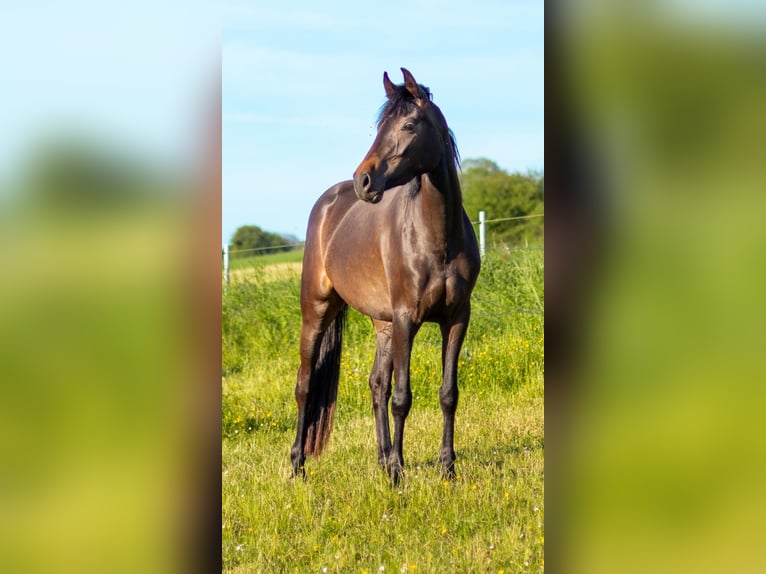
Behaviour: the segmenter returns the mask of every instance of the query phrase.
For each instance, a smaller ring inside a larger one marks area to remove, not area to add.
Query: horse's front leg
[[[392,340],[392,323],[379,321],[372,319],[376,334],[377,346],[375,359],[369,380],[376,426],[376,432],[378,447],[378,462],[385,468],[392,449],[389,423],[388,406],[391,394],[391,381],[393,369]]]
[[[404,425],[412,404],[412,394],[410,384],[410,365],[412,345],[419,326],[412,321],[408,314],[400,312],[395,314],[393,321],[392,343],[395,383],[392,398],[392,413],[394,425],[394,433],[393,448],[389,457],[387,466],[388,472],[393,484],[398,484],[402,474],[404,465],[403,450],[403,441]]]
[[[467,312],[460,320],[450,323],[441,324],[442,340],[442,351],[443,381],[439,391],[440,403],[443,415],[443,430],[442,443],[439,457],[442,467],[442,473],[445,478],[454,479],[456,475],[454,465],[455,458],[454,445],[454,424],[459,392],[457,376],[459,355],[468,325],[469,312]]]

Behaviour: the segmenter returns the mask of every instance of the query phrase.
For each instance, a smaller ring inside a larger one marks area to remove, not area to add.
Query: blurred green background
[[[759,421],[766,395],[763,341],[766,229],[761,220],[766,212],[766,147],[766,43],[762,32],[766,10],[755,3],[614,3],[597,1],[568,3],[555,17],[560,34],[556,61],[570,90],[563,99],[574,108],[580,141],[588,144],[599,175],[601,213],[608,232],[600,239],[597,268],[579,302],[588,309],[582,322],[571,328],[582,349],[564,409],[567,417],[546,416],[548,434],[562,439],[549,442],[548,457],[556,459],[555,492],[558,504],[549,504],[548,521],[556,520],[559,536],[549,535],[549,547],[558,550],[545,565],[570,572],[754,572],[762,570],[760,536],[764,503],[764,435]]]
[[[216,22],[202,15],[203,2],[139,3],[117,7],[79,0],[63,5],[44,1],[2,9],[0,61],[5,72],[0,150],[0,468],[0,572],[186,572],[205,565],[198,541],[205,518],[211,541],[221,527],[205,506],[205,494],[218,506],[214,477],[219,474],[220,416],[220,320],[211,321],[220,302],[220,114]],[[204,272],[207,251],[212,254],[209,288]]]
[[[0,403],[0,448],[4,462],[0,476],[0,569],[7,572],[168,571],[178,555],[178,521],[189,495],[181,470],[189,463],[191,401],[187,395],[198,393],[197,374],[190,368],[194,350],[189,331],[196,329],[190,279],[191,217],[195,195],[191,183],[176,174],[146,171],[118,152],[84,144],[76,136],[56,140],[56,151],[31,156],[14,190],[3,198],[0,232],[0,261],[5,270],[0,276],[0,380],[3,384],[3,399]]]

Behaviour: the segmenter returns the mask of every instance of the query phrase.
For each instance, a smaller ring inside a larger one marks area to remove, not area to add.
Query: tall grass
[[[412,363],[413,406],[405,429],[405,481],[393,490],[377,463],[374,424],[367,380],[376,349],[370,319],[350,311],[345,337],[335,428],[328,449],[320,458],[307,460],[308,481],[290,482],[289,449],[293,440],[296,411],[293,392],[298,365],[300,322],[298,271],[288,270],[281,274],[255,273],[225,290],[223,305],[223,568],[229,572],[495,572],[540,571],[544,568],[543,409],[543,254],[539,251],[489,251],[474,293],[472,320],[462,352],[459,375],[461,393],[456,422],[457,481],[443,482],[438,462],[442,421],[438,398],[440,379],[440,337],[437,325],[425,324],[416,338]]]

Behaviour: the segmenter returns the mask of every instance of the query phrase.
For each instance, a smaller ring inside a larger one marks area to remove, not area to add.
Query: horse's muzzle
[[[360,200],[372,203],[378,202],[382,193],[382,190],[374,189],[372,179],[371,173],[365,170],[365,171],[354,175],[353,183],[355,192]]]

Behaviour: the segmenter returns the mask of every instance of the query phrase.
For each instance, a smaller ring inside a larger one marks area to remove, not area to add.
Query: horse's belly
[[[364,265],[344,264],[339,261],[334,263],[328,262],[327,273],[334,289],[345,302],[358,311],[375,319],[390,321],[392,317],[390,298],[387,282],[384,275],[377,273],[375,269]]]
[[[360,294],[357,292],[342,288],[340,289],[336,288],[336,290],[343,300],[359,312],[374,319],[386,321],[391,321],[393,316],[390,303],[387,297],[379,297],[368,294]]]

